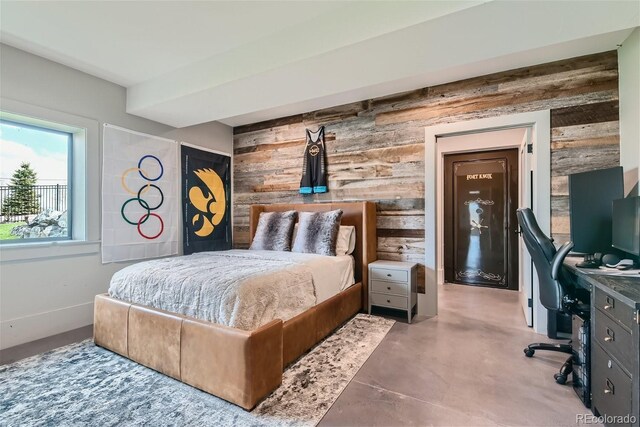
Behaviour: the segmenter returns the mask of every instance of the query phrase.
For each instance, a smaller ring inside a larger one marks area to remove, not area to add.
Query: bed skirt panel
[[[128,323],[130,303],[128,303],[110,298],[106,295],[96,295],[94,303],[94,341],[96,345],[107,348],[114,352],[126,357],[128,357]]]
[[[317,343],[316,332],[317,311],[315,306],[310,309],[283,323],[283,367],[287,366],[293,362]]]
[[[331,332],[362,309],[361,305],[362,285],[359,283],[345,290],[339,294],[316,306],[317,310],[316,315],[317,330],[316,341],[317,342],[328,336]]]
[[[302,355],[339,326],[361,310],[362,283],[357,283],[346,290],[287,321],[275,320],[253,331],[247,331],[199,320],[162,310],[128,303],[112,298],[105,294],[96,296],[94,315],[94,340],[96,344],[120,354],[148,367],[250,410],[266,396],[281,384],[283,369]]]
[[[161,310],[134,305],[111,298],[107,295],[98,295],[95,299],[94,324],[94,341],[98,345],[118,353],[148,367],[236,404],[248,410],[254,407],[258,402],[282,383],[282,320],[275,320],[253,331],[246,331],[194,319]]]

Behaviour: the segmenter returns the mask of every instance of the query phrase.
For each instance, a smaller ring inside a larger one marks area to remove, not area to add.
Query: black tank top
[[[306,129],[306,142],[304,154],[302,177],[300,185],[300,194],[324,193],[328,191],[326,179],[326,155],[325,144],[324,125],[315,132],[311,132],[310,130]]]

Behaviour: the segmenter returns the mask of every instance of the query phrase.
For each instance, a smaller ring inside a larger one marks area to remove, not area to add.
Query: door
[[[520,293],[519,297],[525,318],[528,326],[533,326],[533,269],[532,260],[522,238],[518,239],[520,286]],[[532,188],[533,179],[532,156],[528,148],[531,143],[531,129],[527,129],[520,148],[520,158],[519,207],[532,207],[532,199],[533,195]]]
[[[517,222],[515,212],[519,201],[518,162],[518,148],[513,149],[444,155],[444,200],[445,282],[494,287],[514,290],[518,290],[519,274]]]

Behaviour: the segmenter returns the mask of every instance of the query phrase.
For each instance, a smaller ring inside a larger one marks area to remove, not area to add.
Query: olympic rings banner
[[[202,251],[229,250],[232,244],[231,233],[231,160],[230,156],[194,147],[183,143],[181,149],[183,214],[184,224],[183,251],[185,255]]]
[[[102,263],[153,258],[178,254],[179,244],[179,228],[178,149],[177,142],[105,124],[103,136],[102,221]]]

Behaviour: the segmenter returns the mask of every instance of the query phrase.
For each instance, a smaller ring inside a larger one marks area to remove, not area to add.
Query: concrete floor
[[[458,285],[447,285],[439,290],[439,316],[431,319],[415,319],[411,325],[398,321],[322,420],[320,426],[387,426],[428,425],[451,426],[514,425],[547,426],[576,425],[576,414],[591,413],[581,403],[570,386],[558,386],[552,377],[566,358],[563,354],[539,352],[531,359],[524,357],[522,350],[528,343],[549,340],[525,327],[517,292]],[[1,363],[7,363],[90,337],[91,326],[1,351]]]
[[[0,351],[0,365],[9,364],[19,360],[57,348],[74,343],[82,341],[93,336],[93,325],[89,325],[66,332],[41,339],[9,348]]]
[[[436,318],[415,320],[411,325],[398,321],[322,420],[319,426],[372,426],[439,425],[443,426],[518,425],[543,426],[576,425],[576,414],[590,413],[577,397],[570,385],[561,386],[555,383],[553,376],[566,358],[565,354],[538,351],[533,358],[526,358],[521,350],[530,343],[550,340],[525,326],[517,292],[460,285],[447,285],[439,289],[439,314]]]

